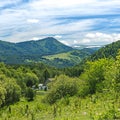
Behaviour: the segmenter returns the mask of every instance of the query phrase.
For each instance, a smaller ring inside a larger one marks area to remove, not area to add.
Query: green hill
[[[92,55],[91,56],[90,58],[89,56],[89,60],[96,60],[102,58],[113,58],[111,57],[115,58],[117,54],[119,49],[120,49],[120,40],[116,41],[118,42],[114,42],[103,47],[97,51]]]
[[[60,53],[65,52],[67,52],[73,50],[73,48],[67,46],[61,43],[55,39],[51,37],[50,37],[36,41],[29,41],[17,43],[12,43],[8,42],[0,41],[0,61],[3,62],[11,64],[19,64],[24,63],[29,60],[30,61],[40,61],[41,57],[44,55],[51,55]]]

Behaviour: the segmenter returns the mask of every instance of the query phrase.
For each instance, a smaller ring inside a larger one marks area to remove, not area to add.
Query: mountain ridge
[[[21,56],[23,60],[21,62],[22,64],[24,59],[28,59],[32,57],[34,58],[35,56],[35,58],[39,57],[39,58],[43,55],[51,55],[59,53],[66,52],[73,50],[74,49],[70,47],[63,44],[54,38],[50,37],[49,37],[35,41],[32,40],[23,42],[13,43],[4,41],[0,41],[0,61],[7,63],[14,63],[16,61],[17,64],[17,60],[21,59]],[[12,62],[12,57],[14,57],[14,62]]]
[[[119,40],[115,42],[112,42],[112,43],[105,46],[101,48],[88,58],[88,60],[93,60],[91,61],[97,60],[103,58],[115,58],[117,55],[118,51],[120,48],[120,40]]]

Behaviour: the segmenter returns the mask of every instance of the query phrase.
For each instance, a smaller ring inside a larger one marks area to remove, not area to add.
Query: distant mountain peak
[[[64,44],[60,42],[56,39],[52,37],[48,37],[43,39],[35,41],[34,40],[21,42],[15,44],[15,43],[4,42],[0,42],[0,61],[8,63],[13,63],[11,64],[20,63],[25,63],[23,62],[27,59],[35,61],[39,61],[42,56],[47,55],[51,55],[59,53],[66,52],[73,50],[73,48],[65,45]]]
[[[59,41],[53,37],[47,37],[39,40],[48,40],[53,41],[51,40]]]

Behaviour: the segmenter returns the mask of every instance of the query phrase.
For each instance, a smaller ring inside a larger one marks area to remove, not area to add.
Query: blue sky
[[[60,41],[68,45],[79,44],[101,45],[110,43],[114,41],[120,40],[120,0],[1,0],[0,3],[0,40],[2,40],[12,42],[18,42],[30,40],[34,40],[41,39],[47,37],[54,37]]]

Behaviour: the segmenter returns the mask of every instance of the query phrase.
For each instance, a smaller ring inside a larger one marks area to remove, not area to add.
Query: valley
[[[81,50],[71,50],[67,52],[59,53],[52,55],[41,56],[47,61],[53,61],[54,65],[50,64],[46,64],[41,62],[32,62],[25,64],[10,64],[0,63],[0,120],[15,120],[13,119],[22,120],[54,120],[67,120],[65,119],[74,120],[94,120],[114,119],[119,120],[120,118],[120,86],[120,82],[119,78],[120,74],[119,68],[120,70],[120,41],[117,41],[95,51],[91,49],[85,48]],[[62,60],[74,61],[72,63],[77,63],[68,67],[64,66],[69,62],[63,63],[58,63]],[[48,88],[44,90],[38,90],[39,84],[42,84]],[[102,58],[97,58],[98,54]],[[63,68],[60,66],[62,64]],[[55,63],[56,58],[57,62]],[[105,56],[107,52],[107,56]]]

